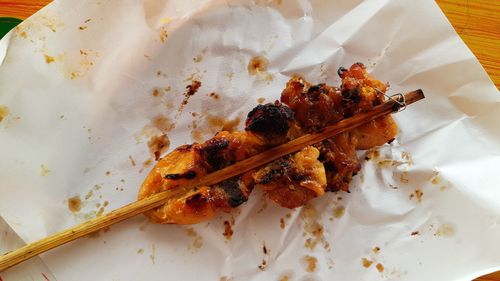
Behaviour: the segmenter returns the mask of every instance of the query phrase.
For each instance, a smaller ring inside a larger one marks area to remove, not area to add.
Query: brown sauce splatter
[[[419,231],[413,231],[412,233],[411,231],[411,236],[414,236],[419,235]]]
[[[81,210],[82,206],[82,202],[79,196],[77,195],[68,199],[68,209],[72,212],[78,212]]]
[[[224,221],[224,230],[223,234],[226,239],[227,240],[231,240],[233,233],[234,233],[231,227],[231,224],[228,220]]]
[[[159,130],[163,133],[167,133],[172,130],[175,126],[175,124],[166,117],[164,116],[157,116],[151,120],[151,126]]]
[[[380,272],[383,272],[384,271],[384,267],[381,263],[377,263],[376,265],[376,269]]]
[[[312,272],[316,271],[317,267],[317,259],[315,257],[307,255],[307,256],[304,257],[304,261],[306,262],[306,268],[305,268],[307,272]]]
[[[189,100],[191,96],[195,95],[201,86],[202,84],[200,81],[196,80],[192,80],[190,85],[186,86],[186,91],[184,94],[184,98],[178,110],[179,112],[183,110],[185,105],[187,105]]]
[[[195,129],[191,131],[191,136],[194,141],[198,143],[200,143],[204,141],[203,134],[203,132],[199,130]]]
[[[257,74],[266,72],[268,65],[269,62],[268,61],[265,57],[261,56],[255,56],[257,57],[253,57],[249,62],[247,68],[249,74],[252,75],[257,75]]]
[[[84,25],[82,25],[77,28],[82,31],[88,28],[88,26]]]
[[[227,120],[221,117],[217,117],[208,115],[206,119],[209,126],[213,128],[217,131],[220,130],[225,131],[232,132],[236,131],[237,127],[240,123],[241,119],[238,117],[232,120]]]
[[[285,220],[282,218],[280,218],[280,228],[283,229],[285,228],[286,224],[285,225]]]
[[[10,111],[9,112],[9,108],[5,106],[1,106],[0,104],[0,122],[2,122],[2,120],[8,116]]]
[[[150,152],[155,158],[157,162],[163,154],[167,151],[168,151],[170,145],[170,141],[167,135],[165,134],[158,136],[154,136],[149,140],[147,145],[148,145]]]
[[[400,178],[399,178],[401,183],[409,183],[409,179],[408,174],[407,172],[402,172],[400,176]]]
[[[422,200],[424,194],[420,189],[416,188],[414,192],[409,195],[409,199],[412,200],[414,198],[416,198],[419,204],[420,203],[422,202]]]
[[[163,92],[162,90],[158,88],[154,88],[152,91],[152,96],[157,97],[163,96]]]
[[[373,253],[378,254],[380,251],[380,247],[377,246],[372,249]]]
[[[362,266],[366,268],[369,268],[373,263],[373,261],[369,260],[366,258],[362,258],[361,261]]]
[[[208,96],[215,100],[219,100],[220,98],[220,97],[217,93],[213,92],[208,95]]]
[[[106,171],[105,174],[106,176],[110,176],[111,174],[111,172],[110,171]]]

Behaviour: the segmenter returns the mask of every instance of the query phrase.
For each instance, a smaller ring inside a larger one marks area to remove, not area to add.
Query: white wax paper
[[[351,193],[331,193],[312,201],[309,207],[292,211],[276,206],[256,190],[249,201],[234,212],[195,226],[152,225],[142,215],[40,256],[50,280],[371,280],[467,280],[500,266],[500,197],[498,168],[500,164],[499,94],[474,56],[462,42],[434,2],[402,0],[352,1],[291,0],[273,1],[162,1],[158,0],[88,1],[55,1],[16,28],[1,41],[0,104],[10,112],[0,124],[0,215],[26,244],[95,216],[102,206],[105,213],[135,200],[138,188],[151,167],[142,164],[152,157],[147,146],[150,136],[166,131],[171,142],[170,150],[200,137],[208,138],[222,126],[209,122],[215,118],[243,119],[262,97],[269,103],[278,98],[288,79],[297,72],[312,82],[338,85],[337,67],[363,61],[374,76],[391,84],[390,94],[422,88],[427,98],[394,116],[401,130],[396,141],[379,149],[381,155],[363,163],[362,171],[352,182]],[[246,65],[255,56],[265,57],[269,63],[266,71],[250,76]],[[184,93],[194,79],[203,84],[183,107]],[[78,213],[68,210],[68,198],[80,196],[83,207]],[[42,274],[32,274],[25,263],[14,269],[26,268],[26,280],[46,280]],[[225,220],[232,224],[232,239],[223,236]],[[24,280],[7,272],[0,274],[7,281]],[[322,227],[323,233],[311,233]],[[219,98],[209,97],[213,91]]]

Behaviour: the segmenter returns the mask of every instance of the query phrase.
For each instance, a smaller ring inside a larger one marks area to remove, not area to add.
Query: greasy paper
[[[42,255],[43,267],[58,280],[467,280],[500,266],[500,212],[499,201],[500,129],[494,124],[500,117],[498,91],[433,1],[318,1],[314,0],[252,1],[156,1],[55,1],[16,28],[0,42],[0,103],[4,117],[0,124],[0,215],[26,244],[134,201],[140,184],[154,163],[150,139],[162,135],[170,150],[180,145],[206,139],[225,126],[241,128],[247,112],[260,102],[274,102],[290,77],[297,73],[314,83],[338,84],[337,67],[363,61],[375,77],[391,84],[390,94],[422,88],[427,98],[393,116],[401,129],[396,141],[373,151],[359,153],[363,168],[353,180],[350,193],[331,193],[312,201],[306,208],[290,210],[279,207],[255,190],[249,201],[233,212],[194,226],[153,225],[142,215]],[[202,84],[191,96],[188,89],[196,80]],[[255,57],[264,63],[254,70],[249,63]],[[45,281],[43,274],[31,276]]]

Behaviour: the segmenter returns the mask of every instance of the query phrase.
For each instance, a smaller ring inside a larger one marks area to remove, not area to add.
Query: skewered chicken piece
[[[339,73],[343,81],[340,89],[323,84],[311,85],[300,77],[294,77],[288,83],[281,96],[281,102],[257,106],[248,114],[245,131],[230,133],[224,130],[205,143],[181,146],[161,159],[146,178],[139,192],[139,199],[164,190],[172,189],[214,171],[228,166],[272,147],[289,141],[306,133],[315,132],[342,119],[364,111],[369,111],[375,106],[382,103],[387,86],[369,75],[362,64],[358,63],[348,69],[340,68]],[[390,116],[384,116],[358,128],[312,146],[305,147],[299,152],[281,158],[256,171],[251,171],[239,176],[212,186],[201,186],[181,198],[172,199],[167,204],[146,213],[154,222],[163,223],[192,224],[209,219],[214,216],[217,210],[227,211],[244,203],[255,186],[263,189],[269,198],[284,207],[293,208],[305,205],[311,199],[322,195],[327,191],[348,190],[349,183],[354,175],[361,169],[356,154],[356,149],[366,149],[383,144],[394,139],[398,128]]]

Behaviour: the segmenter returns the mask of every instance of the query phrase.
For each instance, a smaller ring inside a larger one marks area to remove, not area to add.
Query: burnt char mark
[[[191,150],[191,149],[193,145],[192,144],[188,144],[186,145],[182,145],[176,148],[177,151],[187,151]]]
[[[270,138],[282,137],[286,136],[290,126],[288,123],[294,119],[294,112],[290,108],[278,102],[274,104],[270,103],[262,105],[259,105],[249,112],[246,121],[246,127],[245,129]]]
[[[273,169],[271,169],[271,170],[262,177],[261,177],[257,183],[260,184],[266,184],[270,183],[277,174],[277,171]]]
[[[188,170],[187,172],[179,174],[169,174],[165,175],[165,178],[168,179],[176,180],[183,179],[192,179],[196,177],[196,172],[191,170]]]
[[[344,74],[348,71],[347,69],[343,67],[339,67],[338,72],[337,70],[337,75],[338,73],[339,77],[343,78]]]
[[[248,197],[244,194],[240,188],[239,180],[235,179],[230,179],[220,183],[220,186],[227,196],[228,198],[228,204],[232,207],[236,207],[242,204],[248,200]]]
[[[290,156],[287,155],[272,164],[268,172],[258,179],[257,183],[260,184],[267,184],[277,178],[288,174],[292,166],[290,162]]]
[[[205,206],[208,202],[207,198],[202,194],[201,193],[197,193],[189,197],[185,200],[186,204],[187,205],[192,208],[198,211],[201,211]]]
[[[325,84],[320,84],[312,86],[308,89],[307,95],[310,101],[314,102],[318,102],[320,99],[321,94],[325,93],[324,92],[323,90],[325,85]]]
[[[201,150],[201,154],[202,156],[210,167],[216,170],[221,169],[228,165],[232,164],[234,161],[227,151],[226,151],[230,143],[228,139],[222,138],[216,138],[211,139],[205,143],[204,147]]]
[[[351,101],[355,103],[359,103],[361,100],[361,96],[357,87],[352,89],[343,89],[342,91],[342,95],[344,99]]]
[[[293,173],[291,174],[291,178],[293,181],[300,182],[301,182],[309,178],[308,177],[308,176],[303,174]]]

